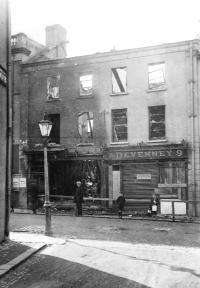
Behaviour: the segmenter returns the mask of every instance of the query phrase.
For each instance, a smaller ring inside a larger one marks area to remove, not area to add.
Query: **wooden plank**
[[[167,183],[163,184],[159,183],[161,184],[158,184],[158,187],[161,188],[183,188],[187,187],[187,184],[186,183],[170,184]]]

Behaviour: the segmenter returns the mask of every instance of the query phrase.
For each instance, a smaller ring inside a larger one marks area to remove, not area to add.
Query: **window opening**
[[[165,106],[151,106],[153,107],[149,107],[149,138],[150,140],[159,139],[164,139],[165,137]]]
[[[127,76],[127,72],[125,67],[120,67],[122,68],[113,68],[112,71],[112,93],[114,94],[125,93],[127,90],[127,79],[126,81]]]
[[[80,95],[84,96],[85,95],[90,95],[92,94],[93,76],[92,74],[87,74],[89,75],[84,75],[80,76]]]
[[[159,64],[153,64],[148,66],[148,75],[149,85],[149,89],[159,89],[164,87],[165,83],[165,64],[163,63]]]
[[[127,141],[127,109],[115,109],[117,110],[112,110],[112,141],[115,142],[120,142]]]

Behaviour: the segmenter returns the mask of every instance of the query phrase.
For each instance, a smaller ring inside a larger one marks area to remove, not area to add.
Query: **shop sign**
[[[137,180],[151,180],[151,174],[137,174]]]
[[[186,149],[180,149],[182,148],[179,149],[151,150],[140,151],[142,150],[134,151],[120,151],[110,152],[109,155],[109,159],[114,160],[133,160],[152,159],[158,159],[181,158],[185,158],[186,156]]]
[[[4,68],[0,65],[0,83],[4,85],[5,86],[7,86],[7,74]]]

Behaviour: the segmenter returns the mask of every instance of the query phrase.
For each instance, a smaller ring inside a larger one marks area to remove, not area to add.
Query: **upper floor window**
[[[112,93],[115,94],[122,94],[127,92],[127,74],[126,67],[121,67],[117,68],[112,68]]]
[[[152,140],[161,139],[165,139],[165,106],[163,105],[159,105],[161,106],[153,106],[149,107],[149,139]]]
[[[56,76],[52,76],[47,78],[47,99],[49,100],[54,99],[58,99],[59,97],[59,86],[60,76],[58,75]]]
[[[50,134],[50,138],[52,143],[60,144],[60,114],[48,114],[48,118],[53,124],[52,129]]]
[[[80,96],[83,96],[92,95],[93,80],[93,76],[92,74],[88,74],[86,75],[81,75],[80,78]]]
[[[17,38],[15,37],[11,37],[11,45],[14,46],[17,44]]]
[[[112,141],[115,142],[126,142],[128,138],[127,125],[127,109],[114,109],[116,110],[112,110]]]
[[[164,63],[160,63],[158,64],[152,64],[148,66],[148,81],[149,89],[161,89],[165,87],[165,65]]]
[[[78,129],[80,138],[82,143],[87,143],[92,141],[93,139],[93,118],[94,120],[93,112],[80,112],[78,115]]]

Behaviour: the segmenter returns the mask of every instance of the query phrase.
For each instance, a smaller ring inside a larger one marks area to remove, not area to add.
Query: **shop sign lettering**
[[[109,154],[109,158],[113,160],[130,160],[139,159],[137,160],[144,159],[158,159],[177,158],[181,158],[186,157],[186,150],[182,149],[172,149],[168,150],[144,151],[122,151],[110,152]]]

